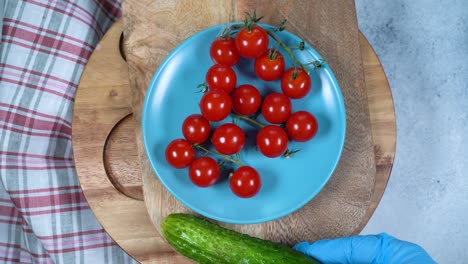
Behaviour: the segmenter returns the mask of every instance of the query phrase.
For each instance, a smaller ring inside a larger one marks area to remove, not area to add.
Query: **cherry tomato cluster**
[[[242,165],[230,174],[229,183],[232,192],[241,198],[248,198],[257,194],[261,187],[261,179],[259,173],[253,168],[244,164],[231,156],[239,153],[244,147],[246,139],[244,131],[236,124],[232,123],[221,124],[212,131],[211,122],[218,122],[224,120],[232,113],[238,118],[259,126],[259,130],[256,137],[256,145],[258,149],[264,156],[272,158],[281,156],[287,153],[289,140],[304,142],[313,138],[317,131],[318,126],[316,118],[310,113],[305,111],[298,111],[292,114],[292,106],[291,99],[297,99],[305,97],[311,89],[311,80],[309,74],[300,67],[292,67],[285,70],[285,61],[282,54],[277,49],[269,49],[269,39],[267,31],[258,25],[253,24],[242,28],[238,31],[235,37],[223,36],[216,38],[212,43],[210,49],[210,57],[215,64],[207,71],[205,78],[206,90],[200,101],[200,114],[192,114],[185,119],[182,125],[182,131],[185,139],[180,138],[174,140],[167,146],[165,155],[168,163],[175,168],[182,168],[189,167],[189,178],[196,185],[200,187],[207,187],[216,183],[220,176],[220,166],[216,160],[207,156],[196,158],[195,149],[202,150],[208,153],[216,155],[225,160],[237,163]],[[281,92],[270,93],[264,98],[255,86],[248,84],[237,85],[237,75],[232,67],[236,65],[241,57],[254,60],[254,71],[257,77],[265,81],[273,81],[281,79]],[[263,124],[250,117],[258,114],[262,114],[268,125]],[[216,151],[212,151],[202,145],[209,140]]]
[[[166,149],[165,155],[168,163],[175,168],[184,168],[189,167],[189,179],[196,185],[200,187],[208,187],[216,183],[220,176],[220,166],[216,160],[207,156],[196,158],[195,147],[212,153],[199,144],[205,143],[211,135],[211,143],[217,152],[212,152],[229,160],[235,161],[227,156],[238,153],[244,147],[245,139],[245,135],[242,129],[237,125],[230,123],[226,123],[219,126],[211,134],[211,126],[209,120],[205,116],[198,114],[192,114],[185,119],[182,125],[182,132],[185,139],[179,138],[170,142]],[[257,171],[253,168],[249,166],[243,165],[233,172],[230,178],[230,187],[234,194],[243,198],[248,198],[253,196],[260,190],[261,184],[261,180]]]

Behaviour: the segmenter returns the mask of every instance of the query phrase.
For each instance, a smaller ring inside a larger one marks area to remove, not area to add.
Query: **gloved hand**
[[[332,263],[377,263],[381,264],[390,263],[406,263],[417,264],[421,263],[428,264],[436,263],[427,253],[422,247],[412,243],[399,240],[389,235],[383,233],[378,235],[356,236],[333,239],[320,240],[313,243],[306,242],[302,242],[294,246],[294,249],[316,259],[325,264]]]

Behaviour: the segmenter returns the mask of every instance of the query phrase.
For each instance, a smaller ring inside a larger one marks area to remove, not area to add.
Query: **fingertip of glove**
[[[380,233],[377,235],[383,238],[394,238],[394,237],[384,232]]]
[[[300,252],[304,254],[307,254],[309,248],[311,244],[309,242],[305,241],[304,241],[302,242],[301,242],[293,246],[293,249]]]

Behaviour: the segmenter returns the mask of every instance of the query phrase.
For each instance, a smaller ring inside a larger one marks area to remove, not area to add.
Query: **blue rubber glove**
[[[358,236],[347,237],[335,239],[327,239],[318,241],[313,243],[305,242],[300,243],[294,246],[294,249],[316,259],[325,264],[332,263],[377,263],[381,264],[390,263],[406,263],[417,264],[421,263],[428,264],[436,263],[427,253],[423,248],[415,244],[399,240],[384,233],[378,235]]]

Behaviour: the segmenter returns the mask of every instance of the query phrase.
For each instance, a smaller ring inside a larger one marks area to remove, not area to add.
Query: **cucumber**
[[[171,246],[183,255],[202,264],[223,263],[223,264],[238,263],[254,264],[279,263],[293,263],[297,264],[306,263],[320,263],[286,246],[269,241],[256,238],[224,228],[190,214],[171,214],[165,218],[161,225],[162,233]]]

